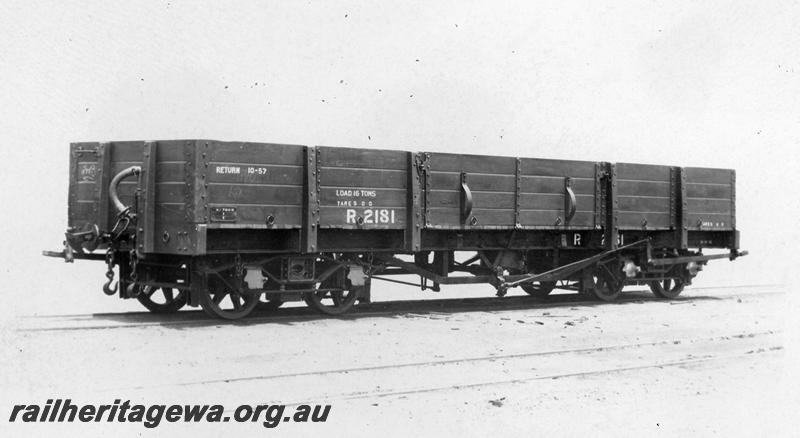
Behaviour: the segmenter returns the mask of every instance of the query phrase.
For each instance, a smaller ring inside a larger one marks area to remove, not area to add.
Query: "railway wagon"
[[[373,280],[393,281],[438,291],[441,285],[476,283],[491,284],[499,297],[517,285],[534,297],[543,298],[556,288],[570,290],[592,299],[613,301],[627,285],[647,285],[658,298],[675,298],[710,260],[741,257],[735,211],[735,170],[724,169],[351,148],[201,140],[83,142],[70,145],[68,224],[63,251],[44,251],[47,256],[105,261],[107,281],[103,287],[105,294],[138,299],[150,312],[172,313],[186,305],[202,307],[208,314],[225,319],[240,319],[255,309],[275,309],[287,301],[303,301],[320,312],[336,316],[369,299]],[[396,275],[418,276],[420,283],[398,280]]]

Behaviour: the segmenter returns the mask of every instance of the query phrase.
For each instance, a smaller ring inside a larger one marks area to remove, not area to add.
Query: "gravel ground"
[[[208,319],[199,311],[184,311],[172,317],[157,317],[139,311],[129,302],[126,312],[74,313],[72,309],[50,309],[46,315],[23,312],[3,324],[2,411],[7,415],[15,403],[43,403],[47,398],[68,397],[81,402],[112,403],[117,397],[139,403],[221,403],[229,409],[244,403],[328,403],[333,406],[327,424],[280,424],[276,429],[265,429],[258,423],[191,424],[165,423],[149,431],[140,424],[0,424],[11,428],[9,436],[57,432],[66,435],[146,433],[208,435],[275,433],[302,436],[319,432],[333,436],[375,434],[394,436],[423,435],[520,435],[541,432],[567,436],[718,435],[791,435],[787,413],[794,402],[787,368],[784,310],[787,296],[781,286],[727,288],[694,288],[677,301],[657,301],[645,292],[633,292],[615,304],[589,303],[564,294],[539,303],[526,297],[451,299],[448,292],[435,296],[446,299],[390,302],[376,289],[377,302],[341,319],[320,318],[305,309],[292,307],[234,324]]]

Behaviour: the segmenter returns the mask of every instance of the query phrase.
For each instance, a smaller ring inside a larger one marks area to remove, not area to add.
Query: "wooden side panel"
[[[196,141],[175,141],[160,141],[152,145],[150,150],[155,150],[156,159],[154,165],[155,173],[149,183],[153,185],[151,192],[155,222],[150,234],[144,242],[152,246],[147,252],[182,254],[195,253],[197,249],[196,227],[193,222],[194,186],[193,182]]]
[[[580,229],[595,228],[599,223],[597,216],[598,179],[599,175],[596,163],[588,162],[430,153],[426,193],[426,227],[434,229],[513,229]],[[567,183],[576,195],[576,213],[568,220],[566,213]],[[465,201],[461,181],[466,183],[472,198],[472,208],[469,217],[464,216]]]
[[[722,231],[735,229],[735,171],[728,169],[717,169],[689,167],[683,169],[685,176],[686,193],[684,213],[688,230],[707,230]]]
[[[617,218],[619,229],[632,229],[663,230],[675,228],[674,201],[677,195],[678,185],[675,179],[675,172],[668,166],[649,165],[625,163],[616,163],[616,203],[614,207]]]
[[[594,228],[600,225],[598,215],[599,203],[596,199],[600,196],[599,189],[599,165],[594,162],[538,159],[521,159],[521,172],[519,212],[521,228],[537,228],[580,229]],[[575,195],[576,200],[574,216],[567,222],[566,210],[567,192],[566,188],[567,178],[569,178],[571,188]]]
[[[209,228],[238,225],[244,228],[301,228],[303,223],[304,146],[259,143],[210,141],[201,145],[201,157],[204,175],[205,202],[203,220],[209,222]]]
[[[408,185],[408,152],[330,147],[316,147],[317,153],[316,167],[319,181],[319,228],[358,229],[404,229],[407,223]]]
[[[427,153],[426,173],[425,227],[429,229],[513,229],[516,225],[516,180],[517,164],[515,158],[439,153]],[[466,194],[462,188],[462,183],[466,185],[472,200],[471,207],[467,205]]]

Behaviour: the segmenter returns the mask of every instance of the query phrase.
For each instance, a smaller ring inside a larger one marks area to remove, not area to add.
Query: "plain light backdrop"
[[[91,262],[69,265],[39,256],[42,249],[59,249],[66,223],[68,144],[73,141],[144,140],[199,138],[401,149],[735,168],[737,172],[737,225],[742,231],[742,246],[752,254],[736,262],[712,262],[696,282],[701,285],[796,282],[798,206],[797,148],[800,144],[800,20],[797,2],[494,2],[442,1],[365,2],[282,1],[190,2],[176,1],[4,2],[0,7],[0,130],[2,137],[2,267],[8,308],[24,313],[48,313],[70,303],[85,311],[117,309],[118,303],[99,294],[104,267]]]

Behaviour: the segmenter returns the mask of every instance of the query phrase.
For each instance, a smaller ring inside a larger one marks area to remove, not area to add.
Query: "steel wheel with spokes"
[[[204,311],[211,316],[231,320],[241,319],[251,313],[258,303],[259,299],[258,295],[245,293],[241,290],[234,289],[226,282],[213,275],[209,277],[208,286],[204,292],[200,295],[200,304]]]
[[[524,283],[519,286],[527,293],[527,294],[536,298],[545,298],[552,292],[556,285],[556,282],[552,281],[545,282],[538,282]]]
[[[606,262],[601,262],[592,274],[592,279],[594,280],[593,291],[595,297],[603,301],[612,301],[616,300],[623,290],[624,284],[624,276],[621,265],[618,260],[613,260]]]
[[[319,284],[315,291],[304,293],[304,299],[308,306],[322,313],[329,315],[340,315],[351,309],[360,295],[362,287],[352,287],[345,289],[344,281],[340,280],[338,275],[334,275]]]
[[[152,313],[161,314],[166,314],[175,313],[187,304],[188,298],[188,293],[182,290],[178,290],[177,295],[172,288],[164,287],[162,288],[150,286],[140,286],[140,290],[137,298],[140,303]]]
[[[665,299],[673,299],[679,296],[684,289],[685,285],[685,282],[683,278],[666,278],[662,280],[655,280],[650,282],[649,286],[654,295],[657,297]]]

